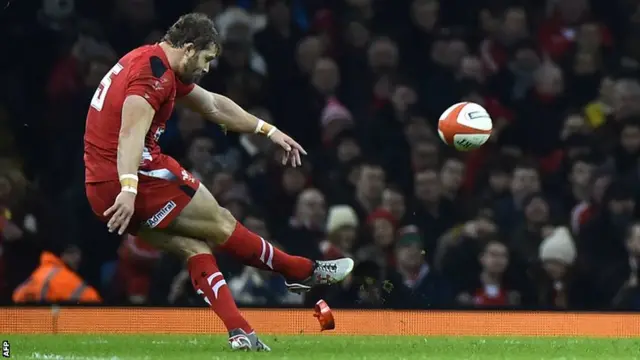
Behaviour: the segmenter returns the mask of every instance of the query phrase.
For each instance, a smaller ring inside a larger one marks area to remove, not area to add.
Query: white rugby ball
[[[486,110],[481,106],[475,103],[469,102],[462,102],[453,105],[446,110],[440,117],[438,124],[438,132],[440,137],[444,143],[460,151],[468,151],[476,149],[483,145],[489,139],[492,129],[492,119]]]

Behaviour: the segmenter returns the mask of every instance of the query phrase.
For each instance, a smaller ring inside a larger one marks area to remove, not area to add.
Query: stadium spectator
[[[453,202],[456,208],[463,210],[468,202],[464,194],[461,193],[461,189],[465,175],[465,166],[464,162],[457,158],[451,157],[444,160],[440,170],[440,177],[442,193],[443,197]]]
[[[479,257],[479,261],[482,269],[478,276],[473,283],[467,285],[464,290],[456,296],[456,302],[464,306],[468,306],[480,308],[493,307],[517,307],[521,305],[522,301],[522,294],[518,291],[511,288],[506,282],[506,278],[505,274],[509,263],[509,251],[505,244],[495,241],[490,241],[485,246]]]
[[[538,306],[545,308],[566,309],[570,308],[583,309],[594,300],[595,295],[591,291],[591,286],[573,266],[577,256],[577,251],[572,235],[567,227],[558,227],[550,231],[540,245],[539,256],[542,268],[538,275],[537,286]]]
[[[510,196],[495,203],[495,210],[496,220],[502,232],[509,233],[517,222],[518,215],[521,214],[524,208],[523,204],[525,199],[529,196],[542,190],[540,175],[535,165],[530,162],[523,161],[515,166],[511,175]]]
[[[538,193],[528,196],[523,202],[523,216],[516,224],[512,234],[509,237],[509,244],[513,251],[513,261],[519,265],[521,269],[526,269],[527,271],[537,263],[539,246],[544,238],[547,227],[552,223],[551,214],[551,210],[548,200],[542,195]]]
[[[593,128],[597,128],[606,122],[607,117],[611,115],[613,108],[613,90],[615,83],[614,79],[609,75],[604,75],[600,81],[598,91],[598,96],[595,98],[585,106],[584,111],[588,124]]]
[[[240,219],[244,219],[249,211],[252,202],[245,184],[241,183],[236,183],[226,192],[220,197],[220,204],[230,211],[235,218]]]
[[[406,220],[407,211],[406,198],[403,192],[398,188],[393,186],[389,186],[382,192],[381,208],[389,212],[398,223],[401,224]]]
[[[195,138],[196,134],[204,132],[206,124],[201,116],[193,111],[185,107],[182,107],[176,111],[177,115],[175,118],[176,121],[175,132],[171,134],[171,129],[168,129],[167,133],[161,138],[163,143],[162,144],[167,153],[182,161],[186,160],[187,148],[188,150],[191,141]]]
[[[525,9],[521,7],[508,7],[500,17],[498,26],[495,26],[496,30],[489,30],[489,37],[482,42],[480,46],[480,51],[485,68],[491,73],[496,73],[506,65],[509,51],[514,44],[529,37],[530,33],[528,15]],[[493,20],[488,10],[481,15],[487,23]]]
[[[185,162],[192,174],[201,181],[205,181],[211,178],[214,170],[215,170],[214,155],[216,149],[215,144],[212,139],[203,132],[197,132],[192,134],[186,151]]]
[[[459,289],[477,280],[475,277],[481,270],[478,262],[478,258],[489,242],[496,239],[498,234],[498,229],[492,218],[491,210],[486,208],[481,208],[473,218],[450,229],[437,240],[438,246],[434,255],[433,265],[440,272],[450,281],[455,288]]]
[[[348,205],[336,205],[329,208],[328,212],[326,230],[327,238],[320,243],[320,250],[323,254],[323,258],[329,260],[352,256],[351,255],[354,247],[358,240],[358,229],[359,223],[356,212]]]
[[[41,254],[40,264],[27,280],[18,286],[13,293],[13,302],[18,303],[98,303],[103,301],[95,289],[85,283],[76,273],[82,257],[80,249],[76,246],[67,245],[58,253],[46,251]]]
[[[632,310],[637,311],[640,307],[640,288],[638,282],[638,259],[640,259],[640,225],[636,222],[629,226],[626,236],[626,248],[628,256],[628,261],[618,263],[611,268],[601,280],[609,282],[610,285],[604,287],[605,293],[610,296],[611,302],[611,306],[617,309]]]
[[[141,305],[148,302],[150,290],[151,278],[154,268],[157,264],[162,253],[146,243],[140,238],[129,235],[126,235],[118,250],[118,262],[112,282],[112,287],[109,294],[110,300],[118,303],[127,302],[133,305]]]
[[[614,86],[613,93],[613,118],[619,121],[622,120],[626,120],[634,117],[640,115],[640,107],[637,102],[640,98],[640,83],[636,79],[625,77],[618,80]]]
[[[509,165],[499,160],[492,164],[490,163],[487,178],[487,185],[486,189],[481,197],[483,200],[494,203],[498,203],[509,197],[510,193],[511,174],[510,172]]]
[[[358,215],[361,223],[380,205],[382,195],[386,182],[386,174],[384,170],[379,164],[368,162],[360,166],[355,187],[355,193],[346,199],[348,204],[352,206]]]
[[[290,168],[282,170],[274,167],[276,166],[270,166],[270,170],[273,172],[272,176],[276,178],[276,182],[269,185],[272,192],[268,198],[268,203],[279,203],[278,207],[271,210],[269,215],[276,228],[280,228],[286,226],[296,207],[296,203],[307,186],[310,185],[309,172],[307,168],[303,166],[302,168]]]
[[[367,245],[361,247],[355,257],[360,261],[372,261],[377,263],[382,268],[386,268],[395,266],[395,259],[393,251],[396,238],[396,231],[398,227],[398,220],[387,210],[380,208],[371,213],[366,220],[366,229]]]
[[[589,182],[589,197],[585,200],[575,205],[571,212],[571,220],[572,232],[575,234],[579,234],[582,228],[593,216],[602,205],[604,194],[613,176],[613,170],[605,167],[602,167],[593,172]]]
[[[595,263],[605,266],[610,266],[624,258],[626,253],[624,245],[625,233],[633,219],[636,209],[635,195],[632,186],[624,180],[616,180],[606,187],[601,205],[598,210],[584,226],[580,231],[580,239],[578,247],[578,252],[583,261],[581,265],[592,273],[598,273],[597,267],[587,265]]]
[[[640,121],[634,120],[628,120],[621,125],[619,144],[615,151],[615,164],[618,175],[624,177],[632,176],[637,170],[637,163],[638,155],[640,155]]]
[[[508,61],[508,65],[504,67],[497,73],[492,78],[489,85],[492,93],[496,95],[499,101],[507,106],[511,106],[524,98],[534,85],[533,76],[541,65],[542,60],[536,44],[532,41],[528,39],[524,39],[511,46]]]
[[[594,161],[589,158],[583,157],[574,159],[572,163],[569,166],[569,173],[568,178],[571,189],[570,190],[570,197],[563,202],[568,205],[567,209],[577,206],[577,204],[588,201],[590,196],[589,190],[590,190],[589,186],[595,167]]]
[[[424,235],[422,237],[425,242],[424,247],[427,252],[430,261],[437,246],[437,239],[460,220],[458,214],[453,202],[443,197],[438,172],[434,170],[426,170],[421,172],[415,173],[414,188],[414,194],[416,202],[413,206],[413,213],[416,224]]]
[[[440,156],[438,146],[435,141],[430,139],[431,140],[416,142],[411,148],[411,169],[415,172],[420,172],[438,167]]]
[[[288,252],[300,256],[307,256],[313,258],[321,258],[320,247],[320,243],[323,239],[325,235],[325,224],[327,212],[326,204],[324,195],[318,190],[313,188],[303,190],[298,197],[295,205],[294,214],[289,220],[287,226],[276,236]]]
[[[388,281],[392,288],[386,296],[388,305],[396,307],[430,308],[442,306],[451,302],[451,288],[437,271],[426,261],[424,243],[416,226],[407,226],[401,230],[395,247],[396,267],[388,272]]]

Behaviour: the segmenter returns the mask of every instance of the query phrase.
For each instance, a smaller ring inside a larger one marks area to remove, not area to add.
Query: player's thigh
[[[174,234],[167,229],[154,229],[144,226],[142,226],[139,231],[138,234],[144,241],[156,248],[173,254],[184,260],[186,260],[192,256],[200,254],[211,254],[211,250],[208,244],[203,241]]]
[[[171,232],[185,236],[204,240],[213,245],[223,242],[229,237],[234,230],[236,225],[236,220],[229,211],[219,205],[216,200],[206,187],[200,185],[190,202],[185,206],[177,217],[172,222],[168,228]]]

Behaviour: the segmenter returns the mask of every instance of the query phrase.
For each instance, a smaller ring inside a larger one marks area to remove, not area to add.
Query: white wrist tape
[[[254,131],[254,133],[260,133],[260,132],[262,128],[265,123],[263,120],[258,119],[258,122],[256,127]]]
[[[121,191],[125,192],[129,192],[135,194],[137,194],[137,189],[133,187],[129,186],[125,186],[121,188]]]
[[[271,130],[266,134],[267,138],[270,138],[277,130],[277,129],[274,125]]]

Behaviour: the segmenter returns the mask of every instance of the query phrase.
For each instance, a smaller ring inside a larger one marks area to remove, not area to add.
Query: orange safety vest
[[[34,271],[28,279],[15,289],[12,299],[16,303],[31,303],[35,302],[54,303],[66,302],[79,303],[97,303],[102,301],[101,297],[95,289],[84,282],[77,274],[67,267],[61,259],[53,254],[45,251],[41,254],[39,267]]]

